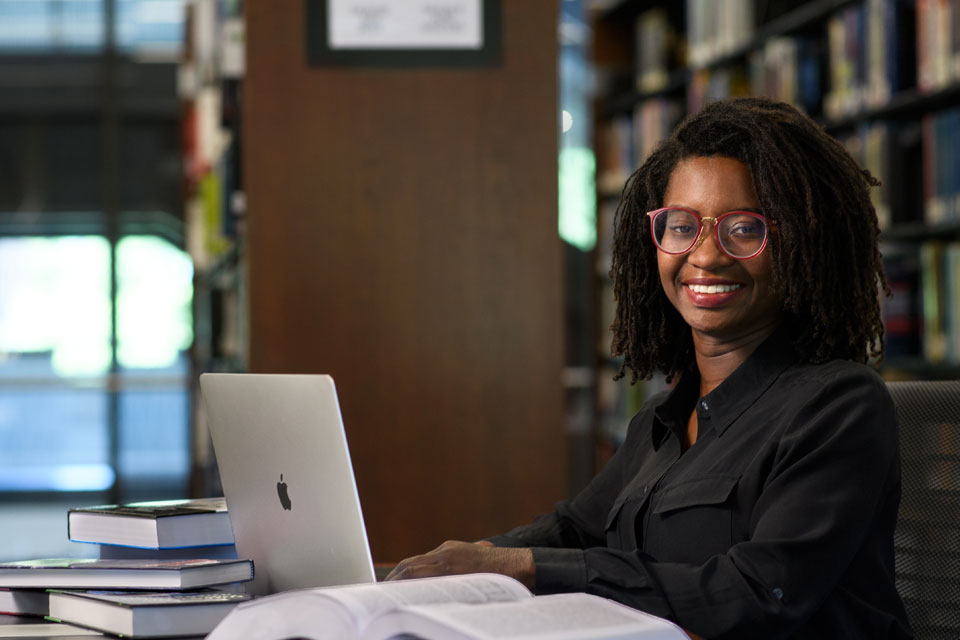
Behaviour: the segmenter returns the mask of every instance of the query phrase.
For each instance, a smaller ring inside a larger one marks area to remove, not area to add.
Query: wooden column
[[[426,550],[448,538],[475,539],[525,522],[563,496],[566,481],[561,379],[563,334],[561,245],[557,232],[557,0],[503,0],[503,53],[500,65],[483,68],[361,68],[311,67],[306,64],[303,2],[246,2],[248,72],[245,80],[244,165],[249,215],[250,370],[256,372],[332,374],[336,382],[375,561],[392,561]]]

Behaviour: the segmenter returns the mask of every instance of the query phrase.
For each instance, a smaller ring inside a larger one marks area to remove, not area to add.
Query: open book
[[[582,593],[534,596],[518,582],[505,576],[493,574],[472,574],[373,584],[294,590],[240,604],[216,627],[206,640],[230,640],[241,637],[250,640],[278,640],[290,638],[305,638],[311,640],[386,640],[392,638],[422,638],[428,640],[479,640],[508,637],[520,640],[686,640],[687,636],[674,624],[603,598]]]

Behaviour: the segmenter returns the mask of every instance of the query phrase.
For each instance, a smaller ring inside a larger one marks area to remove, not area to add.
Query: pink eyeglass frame
[[[669,255],[681,255],[691,252],[700,246],[705,238],[703,232],[707,221],[713,223],[714,233],[718,247],[724,255],[737,260],[745,260],[753,258],[762,253],[766,246],[771,233],[775,231],[776,225],[773,220],[769,220],[761,214],[755,212],[738,210],[726,212],[716,217],[706,217],[691,209],[676,206],[657,209],[646,213],[650,223],[650,232],[651,238],[658,250]],[[719,222],[730,215],[746,215],[761,220],[767,229],[762,244],[758,250],[749,256],[736,256],[729,253],[722,244],[719,233]],[[654,218],[660,213],[666,211],[677,211],[675,210],[687,212],[695,216],[698,221],[698,233],[690,247],[683,251],[673,252],[663,249],[657,241],[654,228]]]

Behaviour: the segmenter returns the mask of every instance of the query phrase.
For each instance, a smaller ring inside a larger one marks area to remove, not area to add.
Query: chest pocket
[[[713,475],[698,478],[664,488],[652,496],[649,513],[645,519],[644,536],[644,550],[660,561],[700,563],[713,556],[724,553],[733,545],[733,512],[736,507],[735,490],[738,480],[737,476]]]

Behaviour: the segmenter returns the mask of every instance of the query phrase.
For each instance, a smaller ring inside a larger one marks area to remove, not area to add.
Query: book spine
[[[957,198],[960,185],[957,181],[958,175],[958,163],[957,153],[960,149],[957,145],[960,140],[960,109],[955,108],[947,111],[944,115],[946,134],[942,143],[944,164],[946,165],[943,170],[943,207],[944,213],[943,218],[945,222],[955,222],[960,220],[960,212],[957,208]]]
[[[841,14],[830,17],[827,24],[828,63],[830,87],[823,106],[828,117],[836,119],[843,115],[844,94],[846,90],[846,60],[845,53],[846,49],[845,40],[846,33],[844,20]]]
[[[928,55],[930,40],[928,33],[929,8],[931,0],[916,0],[916,48],[917,70],[917,86],[920,91],[930,91],[932,84]]]
[[[871,106],[883,104],[889,99],[889,92],[886,86],[886,51],[885,34],[883,21],[884,11],[884,0],[868,0],[866,7],[867,33],[867,103]]]
[[[960,0],[954,0],[952,8],[953,21],[952,36],[952,56],[953,76],[955,80],[960,80]]]
[[[934,115],[928,113],[922,117],[921,123],[922,133],[923,194],[924,223],[932,226],[935,222],[936,209],[934,200],[936,193],[936,167],[935,126]]]
[[[886,356],[891,357],[917,356],[920,352],[920,342],[919,338],[920,320],[917,304],[919,274],[915,252],[904,252],[885,257],[885,269],[889,286],[892,294],[883,306],[883,311],[886,340]]]
[[[947,86],[952,80],[952,58],[951,51],[952,39],[951,35],[952,19],[951,0],[938,0],[936,4],[935,27],[935,61],[935,86],[940,87]]]
[[[952,167],[952,174],[953,212],[953,220],[960,223],[960,157],[957,156],[957,150],[960,149],[960,108],[954,108],[952,111],[954,124],[952,141],[950,142]]]
[[[880,17],[882,24],[884,48],[883,73],[887,100],[901,88],[899,74],[898,63],[901,44],[898,32],[896,4],[898,0],[883,0],[882,12]]]
[[[923,349],[924,356],[929,362],[938,363],[943,362],[945,355],[945,337],[943,323],[943,296],[940,270],[942,265],[943,245],[936,242],[926,242],[921,247],[922,323]]]
[[[960,242],[953,242],[948,247],[946,268],[947,290],[946,303],[950,311],[951,322],[949,326],[950,354],[950,361],[955,364],[960,364]]]

